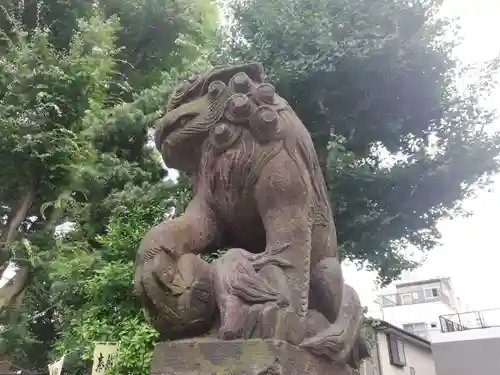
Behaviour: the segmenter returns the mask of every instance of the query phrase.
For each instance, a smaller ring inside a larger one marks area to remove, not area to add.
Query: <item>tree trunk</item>
[[[30,184],[30,186],[24,190],[20,198],[14,206],[9,214],[8,219],[0,237],[0,246],[3,251],[13,242],[18,232],[19,227],[25,219],[28,212],[34,200],[36,193],[34,185]]]
[[[0,276],[2,276],[10,263],[10,254],[9,247],[15,239],[18,233],[18,229],[25,219],[34,200],[36,193],[34,185],[30,184],[23,192],[20,198],[13,207],[9,215],[5,226],[2,231],[0,238],[0,254],[2,263],[0,265]],[[0,300],[5,299],[9,301],[21,293],[24,288],[27,278],[28,272],[23,267],[17,271],[13,279],[0,288]]]
[[[0,310],[5,307],[10,306],[14,303],[15,304],[21,304],[21,297],[23,293],[27,284],[29,276],[29,271],[27,267],[21,267],[17,269],[15,275],[4,285],[0,289]]]

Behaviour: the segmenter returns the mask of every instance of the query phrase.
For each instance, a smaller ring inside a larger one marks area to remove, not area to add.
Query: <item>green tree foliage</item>
[[[180,209],[188,189],[163,181],[167,175],[160,166],[157,153],[148,144],[148,128],[161,112],[167,95],[178,78],[189,71],[206,69],[204,54],[215,41],[216,9],[211,1],[163,1],[99,2],[46,0],[37,2],[7,3],[0,14],[0,38],[2,137],[0,148],[2,155],[0,196],[3,264],[10,259],[28,273],[17,272],[16,295],[0,294],[2,304],[0,349],[16,363],[30,369],[46,370],[47,362],[67,353],[68,373],[86,373],[94,341],[122,341],[117,371],[121,373],[146,373],[151,348],[156,336],[144,321],[137,302],[131,294],[132,257],[145,230],[165,214],[171,214],[170,205]],[[149,31],[156,35],[149,41],[129,37]],[[28,195],[24,188],[34,179],[34,194]],[[141,52],[143,64],[137,64]]]
[[[138,108],[135,113],[135,121],[125,130],[117,120],[118,129],[88,129],[82,117],[95,108],[119,106],[123,100],[132,101],[142,88],[162,82],[162,72],[177,68],[180,72],[197,64],[208,44],[202,45],[201,40],[215,42],[216,8],[212,1],[123,1],[51,0],[31,0],[22,2],[8,1],[0,5],[0,48],[1,64],[0,95],[2,99],[2,130],[6,136],[1,142],[2,169],[1,214],[7,219],[0,238],[2,248],[1,271],[5,268],[9,255],[8,247],[22,225],[31,225],[28,218],[38,216],[43,203],[55,201],[55,196],[64,193],[66,198],[72,192],[68,185],[73,176],[68,170],[72,165],[80,167],[80,161],[89,158],[81,148],[81,135],[88,141],[88,133],[107,132],[100,140],[90,139],[100,151],[107,152],[109,148],[130,150],[127,161],[136,161],[147,137],[146,119],[141,117],[141,111],[157,112],[161,107],[162,97],[149,105],[157,108]],[[89,25],[83,40],[81,36],[82,24],[93,17],[96,24]],[[126,108],[122,106],[108,116],[127,117]],[[98,18],[105,20],[115,20],[113,25],[99,24]],[[102,26],[115,28],[105,31]]]
[[[401,251],[410,244],[427,251],[438,243],[440,235],[435,225],[440,218],[461,214],[460,203],[497,171],[500,140],[498,135],[487,130],[495,115],[481,104],[481,98],[488,96],[494,86],[498,65],[498,58],[483,67],[462,67],[452,53],[457,40],[452,22],[436,16],[442,0],[372,0],[244,0],[229,0],[229,6],[234,16],[229,35],[230,42],[222,54],[233,60],[257,60],[264,64],[269,79],[297,112],[312,134],[318,156],[329,186],[342,252],[346,258],[361,262],[368,261],[371,268],[378,270],[381,281],[387,283],[397,277],[403,269],[415,266]]]
[[[9,259],[11,248],[22,224],[27,230],[33,223],[30,218],[41,213],[32,211],[40,207],[40,201],[53,200],[71,183],[74,167],[83,161],[89,154],[89,145],[82,133],[86,126],[83,120],[86,111],[93,105],[99,105],[113,70],[114,40],[114,31],[117,27],[116,19],[107,21],[95,16],[86,21],[81,21],[67,53],[58,52],[50,44],[47,30],[39,29],[29,38],[19,30],[16,44],[12,44],[0,59],[0,114],[2,119],[0,149],[1,156],[0,201],[8,211],[0,242],[4,263]]]
[[[71,230],[55,240],[55,245],[45,253],[37,252],[40,257],[50,257],[51,261],[43,263],[43,269],[48,269],[51,284],[50,295],[45,296],[46,300],[51,300],[58,317],[54,328],[59,334],[50,352],[52,359],[70,352],[65,371],[74,374],[85,374],[91,364],[95,341],[120,341],[120,351],[113,373],[119,374],[128,373],[147,374],[153,347],[158,337],[156,333],[145,320],[140,309],[140,304],[132,294],[132,268],[139,242],[150,227],[184,209],[190,193],[185,181],[175,184],[170,180],[166,180],[158,161],[158,156],[151,146],[146,146],[135,160],[128,161],[124,149],[114,147],[92,161],[91,165],[79,175],[81,185],[88,196],[84,202],[74,202],[66,207],[65,215],[72,220],[73,226]],[[104,129],[130,126],[137,121],[144,121],[144,128],[157,115],[156,110],[176,79],[164,75],[164,84],[153,89],[143,91],[134,102],[106,110],[93,112],[94,120],[87,118],[94,126],[92,136],[97,146],[110,133],[96,131],[102,124]],[[113,145],[116,139],[112,139],[109,144]]]
[[[448,22],[434,18],[441,2],[430,0],[228,0],[235,19],[224,43],[217,38],[217,8],[208,0],[26,0],[2,2],[0,16],[0,221],[3,269],[10,258],[27,271],[17,303],[1,312],[0,350],[25,368],[45,370],[47,363],[66,353],[65,374],[88,374],[94,341],[121,341],[121,347],[114,374],[146,374],[157,335],[143,319],[138,301],[132,296],[132,264],[139,241],[147,229],[158,220],[182,213],[191,194],[189,184],[182,173],[177,184],[169,180],[149,142],[148,126],[160,113],[174,82],[189,72],[206,70],[209,50],[217,43],[223,46],[218,59],[225,63],[231,60],[262,61],[271,80],[299,114],[312,134],[332,198],[343,255],[350,260],[368,261],[385,283],[397,277],[402,269],[413,266],[401,250],[410,243],[426,251],[440,240],[435,222],[442,217],[461,213],[460,202],[497,170],[498,136],[486,131],[494,116],[479,101],[493,87],[496,62],[476,71],[459,65],[452,56],[453,43],[442,40],[443,34],[454,31]],[[469,73],[480,73],[477,80],[458,86]]]
[[[106,18],[117,17],[120,21],[120,27],[115,34],[120,51],[117,56],[118,71],[114,82],[123,84],[128,89],[138,90],[148,88],[159,81],[163,72],[175,67],[180,67],[187,62],[198,59],[200,55],[199,47],[206,47],[206,40],[214,41],[216,37],[215,31],[218,19],[218,9],[212,0],[129,0],[125,1],[113,0],[33,0],[19,1],[11,0],[6,2],[4,7],[5,15],[0,17],[0,27],[9,37],[13,35],[7,18],[24,26],[22,28],[32,35],[39,28],[47,28],[49,41],[57,50],[67,50],[78,24],[78,20],[88,18],[97,10]],[[130,94],[125,96],[131,101]],[[122,96],[127,93],[117,92]]]
[[[1,173],[0,203],[4,210],[1,237],[2,265],[11,260],[20,268],[8,287],[1,290],[3,323],[9,325],[2,339],[2,350],[33,359],[35,363],[40,350],[46,353],[54,336],[53,322],[50,316],[53,312],[48,305],[51,301],[45,297],[50,291],[49,275],[38,253],[54,243],[53,232],[57,220],[56,216],[45,217],[39,212],[44,202],[54,200],[71,185],[77,164],[84,162],[91,153],[91,145],[83,134],[86,127],[84,119],[85,113],[93,106],[101,105],[114,68],[115,40],[114,34],[118,24],[116,19],[105,20],[97,15],[80,21],[66,52],[55,49],[49,40],[49,31],[45,28],[36,29],[30,34],[13,21],[10,32],[17,36],[7,39],[8,46],[0,57],[0,86],[1,140]],[[27,285],[33,280],[37,281],[22,303],[21,312],[17,309]],[[43,312],[36,323],[37,315]]]
[[[74,242],[74,237],[79,231],[77,227],[73,232],[59,239],[56,258],[51,264],[52,293],[61,299],[57,309],[61,317],[58,329],[61,333],[55,345],[55,354],[74,353],[79,355],[70,356],[67,369],[74,373],[84,373],[93,354],[93,342],[98,341],[120,341],[120,351],[115,368],[116,374],[132,373],[147,374],[152,349],[157,337],[156,331],[143,319],[140,303],[132,296],[132,271],[136,250],[142,237],[151,226],[164,218],[170,212],[174,202],[171,198],[174,188],[165,183],[140,187],[131,187],[127,191],[115,192],[105,202],[111,208],[113,215],[106,227],[106,233],[95,238],[101,247],[100,251],[90,248],[86,242]]]

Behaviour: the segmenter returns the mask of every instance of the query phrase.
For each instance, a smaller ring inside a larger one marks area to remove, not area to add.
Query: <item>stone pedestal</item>
[[[351,370],[346,366],[337,366],[313,355],[306,351],[281,341],[256,339],[225,341],[212,338],[208,339],[194,339],[160,343],[155,348],[150,375],[157,375],[306,375],[351,375]]]

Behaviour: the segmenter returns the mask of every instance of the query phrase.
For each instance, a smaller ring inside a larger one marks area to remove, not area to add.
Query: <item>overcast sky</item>
[[[431,251],[425,264],[413,274],[412,278],[423,278],[439,276],[451,277],[457,294],[473,309],[479,309],[500,307],[500,294],[492,285],[500,285],[500,225],[497,221],[500,214],[500,177],[491,192],[481,192],[477,198],[465,203],[474,213],[473,217],[442,221],[439,226],[443,234],[442,246]],[[498,19],[500,12],[500,0],[446,0],[444,14],[460,17],[464,42],[457,52],[460,58],[466,62],[480,62],[491,58],[500,52],[500,45],[496,36],[500,35],[500,23]],[[344,266],[346,280],[358,290],[363,304],[373,307],[373,302],[376,297],[375,274],[364,271],[359,271],[348,265]],[[500,107],[500,90],[491,98],[489,102]],[[11,272],[7,272],[7,277],[11,276]],[[7,280],[2,279],[0,285]]]
[[[412,274],[412,278],[423,278],[441,276],[450,277],[456,293],[473,309],[500,308],[500,295],[494,285],[500,285],[500,223],[497,216],[500,212],[500,178],[497,178],[492,192],[480,192],[477,198],[466,201],[466,207],[472,210],[474,214],[472,217],[440,221],[439,228],[443,235],[441,246],[432,250],[423,266]],[[459,16],[464,42],[457,50],[457,54],[463,61],[468,63],[485,61],[500,53],[500,44],[497,39],[500,34],[500,0],[446,0],[443,13],[452,16]],[[357,289],[364,305],[372,306],[376,296],[374,282],[375,274],[364,271],[357,271],[353,266],[344,266],[346,280]],[[500,110],[500,89],[488,101],[488,105],[496,105]],[[493,126],[500,126],[498,120]]]

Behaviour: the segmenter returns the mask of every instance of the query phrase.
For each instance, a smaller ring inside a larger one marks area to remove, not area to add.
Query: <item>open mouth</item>
[[[181,132],[188,127],[188,125],[191,121],[195,119],[196,115],[194,114],[186,114],[179,117],[174,121],[170,122],[167,117],[168,115],[156,121],[154,126],[155,130],[155,141],[157,149],[161,150],[163,144],[169,138],[173,138],[171,136]]]

